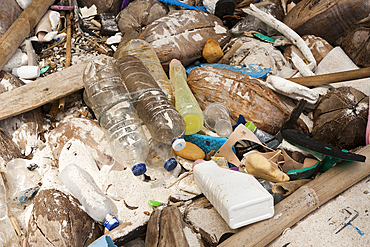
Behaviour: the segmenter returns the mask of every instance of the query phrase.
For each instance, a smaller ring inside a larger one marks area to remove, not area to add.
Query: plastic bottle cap
[[[169,161],[168,159],[164,165],[164,168],[168,171],[170,172],[171,171],[175,169],[177,165],[177,163],[176,159],[172,158],[169,159]]]
[[[147,169],[146,170],[146,165],[144,163],[140,163],[132,167],[132,171],[135,176],[139,176],[144,174],[145,173]]]
[[[185,148],[186,144],[186,142],[184,138],[182,137],[178,137],[180,138],[176,138],[172,143],[172,148],[176,151],[180,151]]]
[[[246,123],[245,126],[253,132],[256,130],[256,126],[252,123],[254,122],[250,122],[250,121]]]
[[[118,220],[115,216],[108,214],[107,213],[106,218],[104,224],[105,227],[110,231],[114,229],[119,225],[119,221]]]

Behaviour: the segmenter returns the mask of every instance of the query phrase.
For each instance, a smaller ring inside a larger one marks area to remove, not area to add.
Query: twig
[[[71,60],[71,36],[72,38],[71,31],[71,22],[73,17],[73,13],[72,12],[68,12],[70,13],[67,13],[67,29],[66,34],[67,32],[66,45],[66,53],[65,68],[67,68],[70,66]],[[58,108],[62,110],[65,106],[65,97],[64,97],[60,99],[59,100],[59,104]]]
[[[180,181],[189,175],[193,173],[192,169],[191,171],[184,173],[175,181],[166,188],[167,189],[169,189],[170,188],[178,182]]]
[[[236,51],[243,45],[243,42],[239,39],[238,41],[233,44],[233,45],[224,55],[218,62],[219,64],[224,62],[224,61],[228,59],[232,56],[233,56]]]

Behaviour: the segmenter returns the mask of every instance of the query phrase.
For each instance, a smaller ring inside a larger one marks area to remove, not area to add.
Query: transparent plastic
[[[131,55],[135,56],[141,60],[141,61],[149,71],[151,75],[157,83],[160,88],[166,95],[169,101],[174,105],[174,90],[172,85],[166,74],[156,53],[152,47],[147,41],[140,39],[132,39],[125,45],[115,52],[115,56],[117,53],[117,59],[123,56],[127,55]]]
[[[168,171],[171,171],[175,169],[177,165],[177,162],[175,158],[175,154],[171,146],[164,143],[158,142],[156,140],[152,139],[150,142],[150,146],[149,153],[147,158],[147,162],[149,165],[149,167],[154,167],[158,166],[162,167]]]
[[[9,193],[13,201],[22,203],[28,199],[33,196],[34,193],[38,191],[39,186],[31,180],[28,173],[27,164],[27,160],[19,158],[9,161],[6,165],[6,177],[9,188]]]
[[[126,89],[123,84],[119,73],[112,58],[104,57],[100,59],[96,59],[88,64],[85,69],[83,76],[87,98],[100,124],[108,138],[108,140],[113,157],[120,163],[131,167],[134,175],[138,176],[144,174],[146,170],[145,161],[149,151],[149,143],[142,129],[140,119],[133,105]]]
[[[83,206],[86,212],[90,217],[99,222],[104,222],[107,215],[112,215],[112,209],[110,203],[108,199],[101,191],[95,183],[91,178],[89,174],[77,165],[75,164],[70,164],[63,169],[61,173],[61,179],[64,184],[68,189],[79,201]]]
[[[177,110],[183,117],[185,121],[186,125],[186,130],[185,134],[188,135],[194,134],[201,130],[203,126],[204,121],[204,117],[198,103],[190,89],[187,83],[187,77],[185,69],[179,60],[174,59],[170,63],[170,70],[169,68],[170,79],[174,87],[175,91],[175,105]]]
[[[210,103],[203,112],[205,126],[211,130],[216,132],[220,137],[229,137],[230,135],[233,131],[230,119],[230,111],[224,104],[220,103]]]
[[[171,104],[154,79],[139,58],[131,55],[126,55],[119,58],[116,62],[116,64],[123,80],[134,101],[138,115],[145,124],[154,140],[170,145],[177,139],[182,137],[184,135],[186,126],[183,118],[176,109],[173,104]]]
[[[9,218],[8,218],[6,190],[2,177],[1,175],[0,178],[0,247],[19,247],[19,240]]]

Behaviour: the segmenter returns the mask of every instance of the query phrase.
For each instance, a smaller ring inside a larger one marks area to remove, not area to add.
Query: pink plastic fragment
[[[74,6],[64,6],[56,5],[52,5],[51,8],[52,9],[54,10],[69,11],[74,9]]]

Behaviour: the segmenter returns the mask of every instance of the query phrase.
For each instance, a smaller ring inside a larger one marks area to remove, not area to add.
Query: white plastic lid
[[[178,137],[180,138],[176,138],[172,143],[172,148],[176,151],[180,151],[185,148],[186,144],[186,142],[184,138],[182,137]]]

